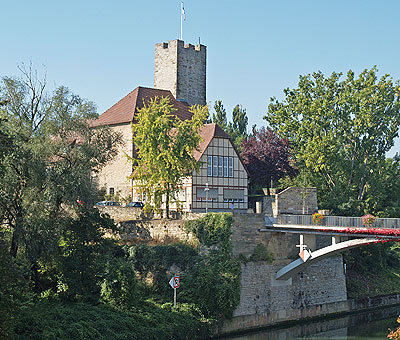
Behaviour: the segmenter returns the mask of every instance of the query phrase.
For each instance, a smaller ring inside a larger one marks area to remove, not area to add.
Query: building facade
[[[133,201],[145,199],[137,195],[130,177],[133,172],[133,167],[127,156],[134,156],[135,149],[132,139],[132,123],[135,123],[135,115],[149,100],[158,97],[169,97],[171,103],[176,110],[175,114],[182,120],[191,119],[192,115],[189,110],[190,106],[197,104],[204,105],[206,101],[206,47],[202,45],[184,45],[184,41],[175,40],[168,43],[156,44],[155,61],[155,88],[138,87],[107,110],[96,120],[92,122],[92,127],[108,126],[113,130],[122,134],[124,144],[120,147],[117,157],[103,168],[98,174],[92,174],[95,180],[108,194],[129,197]],[[194,155],[196,160],[201,162],[201,168],[190,177],[184,179],[183,189],[178,194],[177,203],[171,202],[171,209],[179,209],[186,211],[202,212],[207,211],[229,211],[234,210],[247,213],[248,203],[248,194],[247,189],[248,173],[228,135],[216,124],[205,124],[200,131],[202,141]]]

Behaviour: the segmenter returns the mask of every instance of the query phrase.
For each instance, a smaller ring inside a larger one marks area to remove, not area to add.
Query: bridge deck
[[[400,240],[400,230],[396,229],[380,228],[368,228],[364,227],[358,228],[337,227],[331,226],[310,226],[287,224],[274,224],[261,228],[257,229],[261,232],[280,232],[285,233],[308,234],[323,234],[331,236],[346,236],[362,238],[376,238],[381,239]]]
[[[341,216],[327,215],[323,217],[322,225],[325,226],[354,227],[365,227],[362,220],[362,217],[353,217]],[[312,215],[301,215],[283,214],[271,219],[276,221],[274,223],[282,224],[286,225],[287,224],[300,225],[307,226],[305,225],[313,226]],[[389,228],[400,229],[400,218],[377,218],[373,226],[373,227],[378,228]],[[267,223],[270,217],[266,216]]]
[[[352,239],[342,242],[336,243],[336,240],[332,245],[313,251],[305,250],[309,255],[302,259],[303,256],[287,265],[277,272],[276,279],[281,280],[285,280],[302,271],[312,264],[325,258],[352,248],[380,242],[400,241],[400,230],[389,228],[344,227],[330,226],[310,226],[287,224],[271,224],[259,229],[259,232],[295,233],[302,235],[309,234],[314,235],[343,236],[351,237]]]

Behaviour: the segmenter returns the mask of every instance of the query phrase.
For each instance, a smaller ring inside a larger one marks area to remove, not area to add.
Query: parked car
[[[136,202],[131,202],[125,206],[130,207],[135,207],[142,208],[144,207],[144,203],[143,202],[139,202],[140,201]]]
[[[119,202],[111,201],[101,201],[97,203],[96,202],[96,206],[120,206],[120,203]]]

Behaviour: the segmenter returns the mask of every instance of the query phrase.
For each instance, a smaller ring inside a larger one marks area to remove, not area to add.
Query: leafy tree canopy
[[[243,158],[249,172],[252,184],[261,187],[269,187],[271,180],[276,183],[279,179],[288,176],[293,177],[298,171],[293,167],[289,147],[288,139],[279,138],[277,134],[270,129],[262,127],[261,129],[252,131],[254,135],[242,141],[241,145]]]
[[[387,73],[378,80],[377,67],[364,70],[358,77],[350,70],[344,80],[341,73],[332,73],[330,77],[326,77],[320,72],[300,77],[297,89],[284,89],[285,98],[282,102],[272,97],[265,119],[280,136],[288,139],[293,150],[293,155],[299,167],[309,175],[312,184],[318,187],[322,206],[344,213],[362,213],[366,207],[365,202],[374,196],[379,185],[375,175],[385,168],[385,153],[392,147],[400,125],[399,83],[393,81]]]
[[[81,98],[64,87],[59,87],[51,95],[45,92],[45,80],[39,80],[32,68],[21,67],[22,74],[20,78],[6,77],[2,79],[0,86],[0,100],[3,104],[2,109],[2,131],[12,143],[0,159],[0,168],[2,172],[0,179],[0,215],[7,225],[12,235],[10,249],[12,256],[16,257],[21,246],[24,248],[24,254],[30,262],[34,263],[42,256],[52,251],[58,242],[58,236],[62,229],[62,217],[71,213],[71,207],[77,206],[78,198],[92,206],[97,192],[90,178],[90,173],[97,170],[114,156],[121,138],[107,129],[90,129],[89,124],[90,120],[97,117],[95,105],[91,102]]]
[[[174,114],[176,110],[166,97],[152,99],[137,114],[137,121],[133,126],[133,140],[137,151],[137,157],[133,159],[135,166],[133,177],[135,185],[139,192],[146,193],[146,197],[151,197],[153,204],[157,209],[161,206],[163,194],[166,198],[166,212],[168,218],[170,198],[176,198],[177,193],[182,187],[184,178],[190,176],[193,171],[199,168],[200,164],[193,158],[193,153],[198,147],[201,140],[199,130],[208,116],[208,108],[204,106],[192,106],[189,111],[193,114],[192,119],[182,121]],[[149,199],[146,204],[145,209],[149,209]]]

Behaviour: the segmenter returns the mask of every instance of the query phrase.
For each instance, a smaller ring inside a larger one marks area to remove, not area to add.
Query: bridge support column
[[[308,249],[311,251],[315,251],[316,249],[316,235],[309,234],[305,234],[303,240],[304,240],[304,244],[306,244]]]

